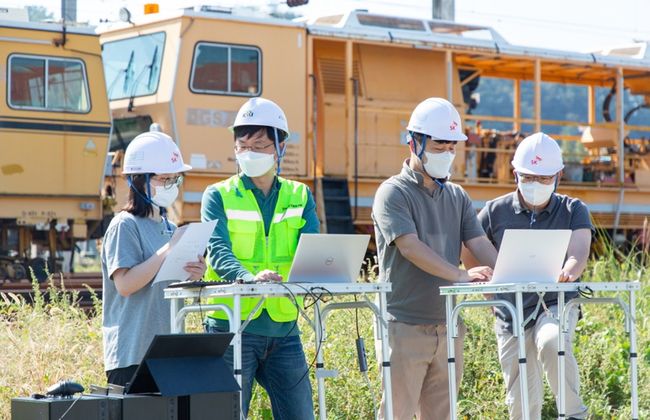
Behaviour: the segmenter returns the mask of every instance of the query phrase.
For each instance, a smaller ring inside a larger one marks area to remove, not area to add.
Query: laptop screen
[[[552,283],[557,281],[565,259],[572,231],[567,229],[556,230],[528,229],[509,229],[504,232],[504,236],[500,247],[491,283]]]
[[[301,283],[337,283],[356,282],[360,274],[361,265],[369,243],[370,235],[360,234],[302,234],[300,239],[288,278],[288,282]]]

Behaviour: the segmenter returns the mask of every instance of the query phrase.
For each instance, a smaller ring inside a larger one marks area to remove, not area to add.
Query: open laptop
[[[572,231],[567,229],[555,230],[515,229],[509,229],[504,232],[491,283],[556,283],[564,263]]]
[[[343,283],[356,282],[359,276],[362,263],[369,243],[370,235],[364,234],[302,234],[299,241],[293,263],[288,276],[288,282],[299,283]]]

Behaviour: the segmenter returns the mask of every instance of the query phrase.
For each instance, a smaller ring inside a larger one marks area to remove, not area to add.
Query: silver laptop
[[[370,235],[364,234],[302,234],[299,241],[293,263],[288,276],[288,282],[299,283],[343,283],[356,282],[359,276],[362,263],[369,243]]]
[[[572,231],[567,229],[557,230],[509,229],[505,231],[497,259],[491,283],[553,283],[557,281],[564,263]]]

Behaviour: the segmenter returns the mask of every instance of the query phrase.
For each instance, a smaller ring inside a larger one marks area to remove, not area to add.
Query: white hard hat
[[[249,125],[273,127],[283,131],[288,135],[289,131],[286,117],[283,111],[277,104],[270,100],[259,97],[255,97],[248,100],[239,110],[232,128]]]
[[[555,140],[542,132],[538,132],[527,137],[518,145],[511,163],[516,171],[520,173],[525,174],[548,176],[554,175],[564,168],[561,149]]]
[[[436,140],[463,141],[467,140],[467,136],[463,133],[460,115],[454,106],[447,100],[440,98],[428,98],[416,106],[410,118],[407,128],[408,131],[424,134],[429,136]]]
[[[193,168],[189,165],[184,164],[179,148],[170,136],[158,131],[149,131],[136,136],[128,146],[125,152],[124,161],[123,174],[152,173],[156,174],[175,173],[184,172]]]

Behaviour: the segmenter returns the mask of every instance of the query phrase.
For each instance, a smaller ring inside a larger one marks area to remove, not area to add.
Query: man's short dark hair
[[[234,127],[234,139],[251,137],[263,130],[266,130],[266,133],[269,139],[275,141],[274,127],[254,125],[245,125],[243,126]],[[279,142],[282,142],[286,140],[288,136],[288,133],[282,130],[278,129]]]

